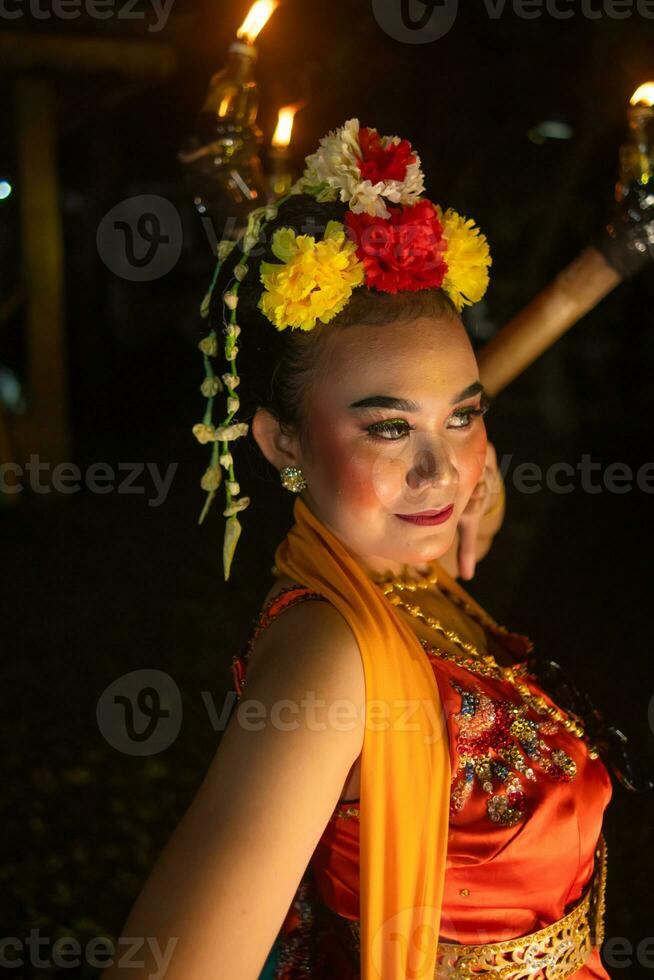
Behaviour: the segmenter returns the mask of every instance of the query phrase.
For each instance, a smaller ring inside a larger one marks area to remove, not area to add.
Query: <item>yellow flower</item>
[[[261,262],[261,280],[265,287],[259,302],[259,308],[278,330],[290,327],[307,331],[312,329],[318,320],[326,324],[343,309],[350,297],[353,289],[362,284],[365,277],[364,266],[356,257],[356,244],[347,238],[344,226],[339,222],[331,221],[327,224],[323,240],[318,243],[311,235],[297,235],[292,228],[280,228],[273,235],[272,252],[283,264]]]
[[[466,305],[471,305],[479,301],[486,292],[489,281],[488,267],[492,264],[488,243],[486,238],[475,225],[472,219],[466,219],[452,209],[448,209],[444,215],[440,206],[436,205],[438,217],[442,224],[444,236],[447,242],[447,250],[444,256],[448,269],[443,281],[442,288],[447,292],[459,311]]]

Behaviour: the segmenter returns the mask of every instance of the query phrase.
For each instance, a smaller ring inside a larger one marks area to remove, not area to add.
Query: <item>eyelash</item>
[[[404,435],[397,438],[388,438],[378,433],[389,432],[395,430],[400,426],[405,426],[407,430],[414,430],[415,426],[402,419],[391,419],[372,424],[366,428],[369,438],[378,441],[398,441],[407,435],[406,430]],[[469,429],[474,418],[485,415],[490,405],[486,403],[477,408],[473,407],[458,410],[452,414],[460,418],[464,418],[469,420],[467,424],[454,426],[455,429]]]

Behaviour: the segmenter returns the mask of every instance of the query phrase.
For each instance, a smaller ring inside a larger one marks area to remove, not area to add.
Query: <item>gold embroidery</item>
[[[359,812],[360,814],[359,806],[351,806],[347,804],[338,804],[334,812],[334,815],[343,819],[359,818]]]

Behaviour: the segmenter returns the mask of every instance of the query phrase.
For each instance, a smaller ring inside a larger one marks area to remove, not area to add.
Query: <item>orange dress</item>
[[[440,643],[437,649],[426,634],[420,640],[433,668],[447,722],[452,776],[447,858],[439,941],[475,944],[498,942],[532,933],[564,917],[578,901],[593,874],[595,849],[601,832],[603,813],[613,793],[609,774],[599,758],[591,759],[587,742],[527,705],[507,680],[468,669],[449,658]],[[357,980],[359,973],[344,920],[359,920],[359,847],[358,800],[339,801],[317,845],[260,978],[290,980],[302,977],[337,977],[341,980]],[[527,671],[526,653],[532,644],[519,634],[498,631],[485,636],[488,651],[498,642],[509,655],[515,673],[549,704],[555,704]],[[261,613],[251,643],[273,618],[295,601],[324,598],[304,587],[289,587],[273,598]],[[584,965],[572,975],[576,980],[610,980],[595,946]],[[237,694],[244,690],[248,646],[232,661]],[[483,632],[482,627],[469,621],[469,635],[478,641]],[[457,610],[460,625],[466,617]]]

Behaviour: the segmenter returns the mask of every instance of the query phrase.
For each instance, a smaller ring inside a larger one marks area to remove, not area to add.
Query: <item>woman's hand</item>
[[[503,481],[497,465],[496,451],[492,443],[488,442],[486,458],[482,477],[474,489],[467,506],[460,517],[454,541],[449,550],[438,560],[453,577],[460,577],[467,580],[474,576],[476,563],[483,558],[489,549],[494,536],[503,522],[505,505],[505,493]]]

